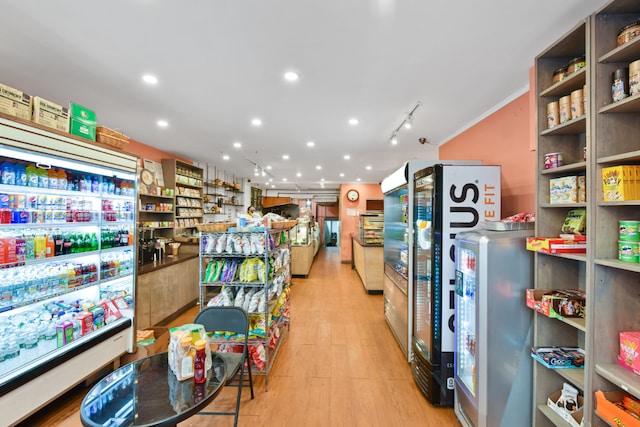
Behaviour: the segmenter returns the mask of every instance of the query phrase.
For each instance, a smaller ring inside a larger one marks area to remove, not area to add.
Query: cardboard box
[[[585,310],[586,308],[584,291],[577,289],[549,290],[547,289],[526,289],[526,303],[528,307],[550,318],[568,318],[585,317]]]
[[[0,112],[26,120],[31,120],[32,116],[32,108],[33,98],[29,95],[11,87],[0,84]]]
[[[620,352],[618,358],[618,363],[623,367],[640,376],[640,332],[636,331],[624,331],[619,333],[620,339]]]
[[[67,107],[63,107],[59,105],[36,96],[33,100],[33,111],[32,120],[39,124],[68,133],[69,129],[69,111]]]
[[[553,393],[549,396],[547,401],[547,405],[564,420],[568,422],[571,426],[576,427],[582,427],[583,413],[583,407],[584,401],[583,396],[578,395],[578,403],[577,401],[578,409],[573,412],[566,411],[563,406],[558,406],[557,402],[563,392],[560,390]]]
[[[640,427],[640,421],[619,407],[616,403],[622,402],[625,397],[630,395],[622,391],[618,391],[604,392],[600,390],[595,391],[596,403],[596,412],[601,418],[605,420],[611,425],[617,425],[629,427]]]
[[[603,196],[603,201],[616,201],[637,200],[639,195],[638,188],[637,173],[638,175],[637,166],[630,166],[622,165],[602,168]]]
[[[532,251],[554,254],[567,253],[586,253],[587,244],[586,240],[580,240],[558,237],[527,237],[526,242],[526,249]]]
[[[71,102],[69,110],[70,112],[70,126],[69,133],[75,135],[94,141],[96,140],[96,125],[97,127],[96,115],[94,111],[75,103]]]
[[[586,192],[586,178],[584,175],[580,175],[577,177],[578,189],[578,203],[586,203],[587,199]]]
[[[549,180],[550,190],[550,204],[563,204],[578,203],[578,176],[564,176],[566,177],[553,178]]]

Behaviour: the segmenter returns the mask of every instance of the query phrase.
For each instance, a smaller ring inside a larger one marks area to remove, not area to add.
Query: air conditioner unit
[[[313,200],[317,203],[337,203],[338,199],[337,195],[314,195]]]

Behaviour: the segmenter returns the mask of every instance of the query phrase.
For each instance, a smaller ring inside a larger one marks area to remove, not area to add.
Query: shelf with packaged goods
[[[0,217],[3,247],[0,287],[0,330],[0,404],[3,408],[3,421],[12,425],[32,411],[57,397],[133,347],[133,296],[135,292],[135,218],[137,210],[136,183],[137,157],[105,149],[76,138],[0,118],[0,164],[12,164],[17,168],[34,164],[38,170],[58,170],[56,188],[45,187],[41,180],[38,187],[6,182],[0,185],[0,192],[7,195],[0,203]],[[28,405],[14,405],[19,396],[33,396]],[[55,377],[44,389],[36,384],[46,376]],[[116,238],[120,244],[126,239],[127,246],[114,247]],[[115,298],[125,303],[114,305]],[[34,147],[47,147],[39,151]]]
[[[211,305],[240,305],[248,312],[253,326],[249,337],[252,345],[264,349],[264,358],[260,358],[257,351],[252,356],[252,373],[265,375],[265,387],[268,387],[268,375],[283,338],[289,327],[289,312],[291,273],[290,266],[291,252],[289,230],[279,229],[256,229],[240,232],[200,232],[200,304],[201,308]],[[213,342],[220,345],[233,344],[234,340],[214,335]]]
[[[197,225],[203,223],[203,198],[204,170],[197,166],[175,159],[162,159],[163,173],[165,181],[165,185],[175,189],[175,229],[186,230],[194,233]],[[195,211],[185,215],[179,210],[192,207]]]
[[[582,95],[586,100],[576,111],[576,117],[568,116],[561,124],[555,116],[548,120],[548,110],[553,111],[552,105],[589,86],[591,52],[588,45],[590,23],[586,18],[536,58],[536,86],[539,92],[536,98],[537,120],[537,186],[536,237],[555,237],[561,233],[561,227],[569,211],[578,208],[587,208],[587,219],[590,209],[591,162],[584,158],[585,151],[589,152],[591,119],[589,96],[582,91]],[[588,283],[589,253],[547,254],[538,252],[534,254],[535,289],[580,289],[586,292],[588,306],[586,312],[590,314],[589,305],[592,299]],[[533,394],[535,406],[533,421],[533,426],[569,425],[546,406],[548,396],[561,389],[564,382],[572,384],[584,393],[587,404],[591,404],[588,390],[584,390],[590,362],[588,356],[583,369],[550,369],[539,363],[534,363],[534,375]],[[533,346],[547,346],[551,345],[577,347],[589,351],[589,330],[590,319],[553,319],[535,312]],[[578,203],[551,203],[550,187],[557,185],[552,179],[585,175],[587,201]],[[581,56],[585,57],[584,66],[554,83],[554,77],[560,69]],[[564,165],[550,169],[545,158],[548,153],[561,153]],[[558,418],[561,424],[556,424]]]
[[[640,59],[640,37],[619,45],[617,37],[623,27],[637,21],[640,14],[640,3],[632,0],[615,0],[608,3],[592,16],[593,30],[594,71],[592,75],[593,133],[594,172],[592,181],[594,186],[592,208],[593,212],[592,225],[597,237],[593,246],[593,272],[594,302],[589,326],[598,343],[592,347],[592,393],[598,390],[606,391],[623,391],[640,401],[640,381],[638,376],[617,364],[621,348],[620,331],[640,331],[640,319],[634,314],[640,312],[640,299],[634,285],[640,278],[640,263],[619,260],[620,220],[640,220],[638,209],[640,197],[628,197],[624,200],[611,201],[604,198],[609,189],[604,182],[606,168],[624,165],[640,166],[640,153],[637,142],[640,138],[640,93],[630,94],[623,99],[615,101],[612,92],[612,74],[619,69],[632,68],[631,64]],[[592,425],[605,422],[597,417],[593,403],[589,409],[592,413]],[[633,79],[630,75],[629,86],[633,84]]]

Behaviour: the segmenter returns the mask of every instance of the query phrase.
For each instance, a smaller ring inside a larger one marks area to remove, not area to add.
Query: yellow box
[[[32,97],[29,95],[11,87],[0,84],[0,112],[27,120],[31,120],[32,110]]]
[[[586,203],[586,177],[583,175],[577,176],[578,192],[577,199],[578,203]]]
[[[637,166],[622,166],[617,166],[607,167],[602,169],[603,190],[603,201],[619,201],[634,200],[638,197],[636,176],[637,172]]]
[[[37,123],[54,129],[68,133],[69,129],[69,109],[67,108],[36,96],[33,100],[33,113],[32,120]]]
[[[578,176],[566,176],[564,177],[554,178],[550,179],[550,197],[549,199],[551,204],[563,204],[578,203]]]

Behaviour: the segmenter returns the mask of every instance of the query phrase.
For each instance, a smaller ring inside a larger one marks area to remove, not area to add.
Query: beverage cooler
[[[454,239],[457,233],[477,227],[485,221],[494,221],[500,219],[500,166],[450,165],[437,164],[415,172],[413,179],[413,228],[415,236],[413,240],[413,296],[412,349],[411,366],[415,381],[429,401],[435,406],[453,406],[454,400],[454,290],[455,286]]]
[[[525,304],[525,289],[532,287],[533,279],[533,254],[525,249],[527,236],[533,236],[533,230],[509,231],[476,230],[457,234],[455,243],[455,413],[462,424],[467,427],[506,427],[531,425],[532,379],[532,360],[530,355],[533,313]],[[534,223],[506,223],[507,226],[530,225]]]
[[[134,300],[136,279],[136,157],[58,133],[3,118],[0,123],[0,411],[3,424],[11,425],[23,419],[134,347]]]

